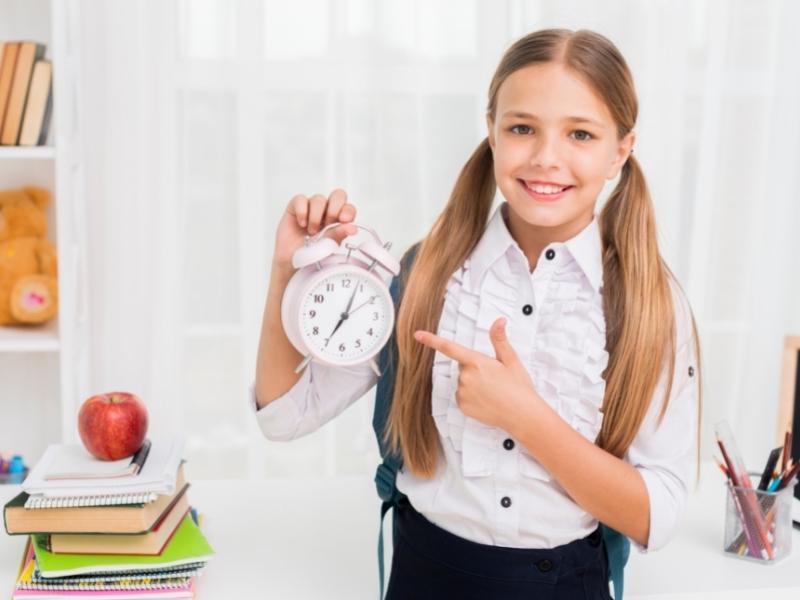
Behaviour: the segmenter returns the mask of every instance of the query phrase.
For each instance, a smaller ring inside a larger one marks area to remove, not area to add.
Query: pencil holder
[[[757,490],[758,481],[753,482],[751,477],[751,487],[732,485],[730,481],[726,484],[727,490],[724,544],[724,551],[733,556],[769,564],[773,564],[791,553],[792,526],[791,515],[791,506],[794,486],[790,485],[781,490],[772,492]]]

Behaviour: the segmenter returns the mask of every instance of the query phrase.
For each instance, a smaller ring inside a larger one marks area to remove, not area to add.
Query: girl
[[[674,531],[686,499],[690,459],[700,411],[699,340],[689,304],[658,250],[652,204],[642,171],[633,156],[637,102],[629,67],[612,42],[595,32],[552,29],[528,34],[508,48],[491,82],[486,116],[488,135],[465,164],[445,208],[422,241],[406,283],[395,331],[400,356],[386,438],[404,460],[396,485],[409,499],[395,514],[395,545],[387,598],[609,598],[606,557],[598,527],[600,521],[626,535],[641,552],[663,547]],[[312,363],[299,377],[292,370],[302,359],[281,332],[279,302],[291,272],[291,256],[304,237],[332,221],[345,224],[332,230],[337,241],[354,233],[355,208],[338,189],[329,196],[293,197],[280,223],[258,359],[255,402],[262,431],[271,439],[293,439],[316,429],[369,390],[377,380],[369,367],[335,369]],[[594,211],[605,180],[621,178],[598,216]],[[489,216],[497,187],[505,201]]]

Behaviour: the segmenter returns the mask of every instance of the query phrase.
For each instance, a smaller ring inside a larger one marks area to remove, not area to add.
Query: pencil
[[[777,489],[780,490],[786,487],[797,475],[800,470],[800,462],[794,464],[789,471],[781,480],[779,484]]]
[[[754,524],[747,518],[745,509],[744,494],[739,491],[739,479],[733,466],[729,458],[728,454],[722,441],[718,438],[717,441],[728,469],[730,490],[737,510],[751,555],[758,558],[762,557],[756,537],[752,529]]]
[[[754,525],[757,536],[759,538],[763,548],[766,552],[769,560],[774,559],[774,550],[769,538],[765,523],[765,519],[758,505],[749,475],[742,464],[743,471],[738,476],[740,483],[743,488],[743,508],[747,509],[743,516],[750,518],[750,522]],[[723,445],[720,441],[720,446],[723,452],[723,457],[727,454]],[[737,464],[741,464],[741,459],[735,453]],[[762,559],[760,550],[755,556]]]
[[[787,463],[791,453],[792,435],[791,431],[787,430],[785,434],[784,446],[783,450],[782,461],[782,474],[786,472],[787,467]]]
[[[759,498],[760,509],[766,512],[767,516],[766,526],[768,530],[773,530],[773,525],[776,509],[776,495],[764,495]],[[729,546],[729,550],[733,548],[737,548],[737,553],[741,553],[742,550],[746,548],[746,541],[744,531],[738,535],[735,541]]]

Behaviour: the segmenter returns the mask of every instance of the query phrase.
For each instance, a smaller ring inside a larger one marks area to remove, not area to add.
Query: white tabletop
[[[190,500],[204,516],[204,532],[217,553],[197,583],[199,600],[262,598],[301,599],[377,599],[378,585],[376,552],[379,514],[379,504],[372,481],[367,477],[353,477],[252,481],[226,480],[194,480],[189,491]],[[722,551],[725,495],[721,477],[706,476],[699,489],[690,498],[688,509],[678,534],[667,547],[647,555],[633,550],[626,571],[626,600],[658,599],[705,600],[744,598],[796,599],[800,594],[800,532],[793,531],[794,553],[775,565],[763,565],[727,556]],[[0,532],[0,596],[12,588],[25,540],[24,536],[7,536]],[[17,486],[0,486],[0,502],[4,503],[19,491]],[[385,528],[387,570],[391,557],[391,537]]]

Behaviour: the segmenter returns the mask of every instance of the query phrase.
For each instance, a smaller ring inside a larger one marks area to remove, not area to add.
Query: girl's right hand
[[[329,237],[340,243],[345,237],[357,234],[358,228],[353,224],[356,214],[356,206],[347,202],[347,193],[341,189],[335,189],[327,199],[322,193],[311,196],[297,195],[290,200],[278,226],[273,261],[275,265],[288,271],[295,271],[291,261],[295,251],[303,245],[305,235],[314,235],[330,223],[339,222],[344,224],[327,231],[324,237]]]

